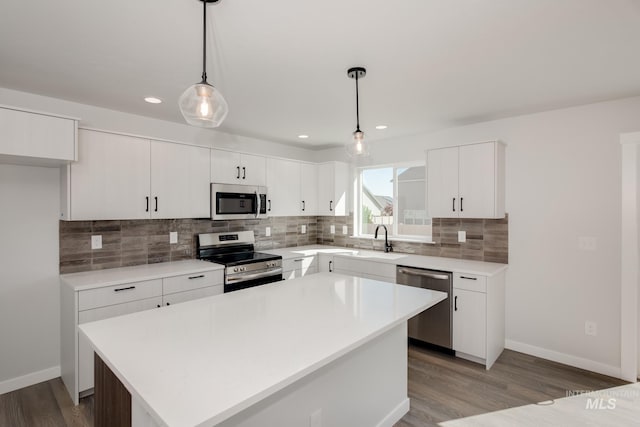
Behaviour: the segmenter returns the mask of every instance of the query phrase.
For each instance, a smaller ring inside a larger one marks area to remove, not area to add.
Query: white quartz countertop
[[[138,401],[160,425],[177,426],[212,426],[224,420],[404,322],[409,318],[444,299],[445,293],[332,273],[318,273],[298,279],[276,283],[81,325],[79,329],[89,340],[99,355]]]
[[[85,290],[104,286],[119,285],[125,283],[143,281],[194,273],[217,270],[223,270],[225,266],[205,261],[197,260],[185,260],[178,261],[144,265],[66,274],[60,276],[62,282],[69,286],[76,291]]]
[[[401,253],[363,250],[354,248],[344,248],[332,246],[318,245],[311,245],[309,246],[295,247],[260,251],[282,256],[284,260],[287,259],[324,253],[331,254],[337,256],[351,257],[379,262],[405,266],[480,275],[491,276],[498,274],[507,268],[506,264],[440,257],[435,257]]]

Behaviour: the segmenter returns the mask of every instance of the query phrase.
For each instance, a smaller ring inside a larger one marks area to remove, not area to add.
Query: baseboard
[[[507,339],[505,342],[505,348],[560,363],[586,370],[609,376],[621,379],[626,380],[623,376],[621,371],[621,367],[608,365],[588,359],[583,358],[523,343]]]
[[[395,425],[405,414],[409,412],[410,408],[410,402],[409,398],[406,398],[395,408],[388,414],[378,423],[376,427],[391,427]]]
[[[26,387],[61,376],[61,370],[60,366],[56,366],[50,368],[7,380],[0,382],[0,394],[6,393]]]

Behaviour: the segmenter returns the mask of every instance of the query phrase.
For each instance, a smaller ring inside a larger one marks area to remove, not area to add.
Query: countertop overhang
[[[388,331],[415,315],[445,299],[445,293],[332,273],[319,273],[298,279],[276,283],[81,325],[79,329],[89,340],[97,353],[148,413],[161,425],[184,425],[195,426],[214,425],[230,417]]]

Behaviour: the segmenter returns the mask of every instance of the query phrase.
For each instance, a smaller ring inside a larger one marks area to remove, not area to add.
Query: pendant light
[[[356,117],[357,121],[356,130],[353,132],[352,141],[346,145],[347,151],[350,157],[367,157],[369,154],[369,148],[364,139],[364,132],[360,130],[359,121],[359,101],[358,80],[366,76],[366,69],[362,67],[353,67],[348,70],[348,77],[354,79],[356,83]]]
[[[226,117],[228,112],[228,105],[221,93],[215,88],[207,82],[206,67],[206,27],[207,21],[206,17],[207,3],[215,3],[220,0],[197,0],[203,2],[203,64],[202,81],[189,87],[181,96],[179,100],[179,107],[181,112],[188,124],[195,126],[213,128],[220,126]]]

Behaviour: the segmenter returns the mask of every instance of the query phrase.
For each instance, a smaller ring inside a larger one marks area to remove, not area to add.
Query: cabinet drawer
[[[144,299],[162,295],[162,279],[156,279],[147,281],[135,282],[81,291],[79,292],[78,301],[79,311],[85,310]]]
[[[395,279],[396,273],[396,266],[392,264],[389,264],[372,261],[336,256],[334,259],[334,264],[335,270],[338,270],[364,273],[372,275],[391,279]]]
[[[163,280],[163,293],[164,295],[197,289],[215,285],[220,285],[224,283],[224,270],[209,271],[171,277],[165,278]]]
[[[313,270],[317,271],[317,258],[314,256],[310,256],[308,257],[300,257],[287,259],[282,262],[283,271],[289,271],[299,269],[301,268],[303,272]]]
[[[486,293],[486,283],[487,279],[486,276],[477,275],[473,274],[459,273],[453,273],[453,287],[459,289],[463,289],[473,291]]]

